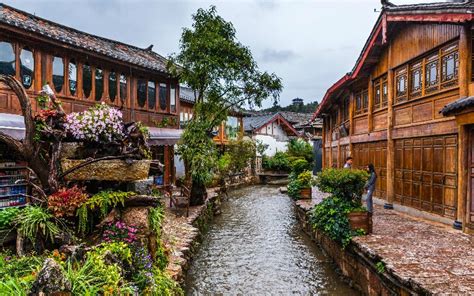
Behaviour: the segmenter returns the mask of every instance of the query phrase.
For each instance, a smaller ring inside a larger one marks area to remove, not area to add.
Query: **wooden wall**
[[[346,156],[353,156],[355,168],[363,168],[371,162],[376,168],[378,179],[375,195],[384,199],[389,203],[397,203],[453,219],[460,219],[458,193],[459,156],[458,128],[454,117],[443,117],[439,112],[445,105],[459,98],[461,94],[460,85],[470,84],[470,73],[466,65],[470,65],[471,53],[468,45],[460,41],[460,34],[470,34],[470,27],[465,29],[462,25],[405,23],[396,25],[388,38],[388,42],[378,57],[378,62],[372,69],[341,92],[350,96],[350,118],[346,123],[340,114],[343,113],[342,95],[333,99],[335,103],[325,113],[332,115],[324,118],[324,167],[342,167]],[[412,66],[423,60],[421,77],[425,83],[426,78],[424,57],[439,53],[438,79],[441,79],[441,66],[444,48],[453,43],[458,47],[456,80],[445,87],[439,82],[438,90],[428,92],[423,89],[420,94],[412,97]],[[408,76],[407,86],[408,95],[406,100],[395,100],[398,89],[395,72],[402,67],[407,67]],[[388,105],[374,108],[377,87],[383,79],[388,82]],[[368,107],[366,112],[356,109],[357,95],[364,91],[368,92]],[[349,124],[349,135],[345,137],[340,133],[341,125]],[[471,36],[461,37],[470,40]]]

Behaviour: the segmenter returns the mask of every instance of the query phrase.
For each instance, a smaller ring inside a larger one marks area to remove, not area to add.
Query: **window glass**
[[[437,60],[430,61],[426,64],[425,68],[426,76],[425,82],[427,87],[429,87],[434,86],[438,84],[438,60],[436,59]]]
[[[156,104],[156,98],[155,83],[151,81],[148,81],[148,108],[150,109],[154,109]]]
[[[113,101],[114,103],[117,93],[117,80],[116,73],[112,71],[112,72],[109,73],[109,77],[108,87],[109,97],[112,103]]]
[[[384,81],[382,85],[382,105],[385,106],[386,106],[388,99],[388,86],[386,81]]]
[[[411,71],[411,94],[417,95],[420,94],[422,86],[422,79],[421,64],[419,64],[415,66],[417,67],[412,68]]]
[[[164,111],[167,107],[167,84],[163,83],[160,83],[159,86],[159,99],[160,109]]]
[[[28,89],[32,86],[33,82],[34,74],[34,60],[33,53],[29,50],[25,48],[21,50],[20,59],[20,73],[21,81],[23,85],[26,89]]]
[[[76,94],[77,88],[77,69],[76,62],[73,60],[72,59],[69,63],[68,71],[69,85],[70,94],[74,96]]]
[[[458,55],[457,51],[447,55],[442,58],[442,81],[448,81],[453,79],[457,77],[458,65]]]
[[[225,127],[227,128],[225,130],[227,138],[232,139],[238,138],[237,137],[239,130],[239,126],[237,117],[231,116],[230,115],[227,119]]]
[[[361,96],[359,93],[356,97],[356,109],[357,111],[361,110],[362,106],[361,101]]]
[[[87,64],[84,64],[82,68],[83,68],[82,79],[83,89],[84,97],[88,98],[90,96],[92,88],[92,71],[91,67]]]
[[[362,97],[362,103],[363,103],[362,105],[364,112],[367,110],[368,106],[368,92],[367,90],[363,92]]]
[[[381,95],[380,84],[377,83],[375,86],[374,97],[374,104],[376,108],[380,107],[381,99]]]
[[[96,68],[95,73],[95,99],[96,101],[100,101],[102,99],[103,89],[103,83],[104,79],[103,78],[103,70],[99,68]]]
[[[142,79],[138,79],[137,82],[137,102],[140,108],[141,107],[145,107],[146,101],[147,100],[146,95],[146,90],[147,86],[146,81]]]
[[[7,42],[0,42],[0,74],[11,75],[15,76],[16,72],[16,58],[14,50],[12,44],[11,44]]]
[[[120,77],[120,97],[122,101],[125,101],[127,96],[126,97],[127,89],[127,80],[125,75],[123,74],[121,74]]]
[[[170,111],[172,112],[176,112],[176,89],[174,85],[171,85],[170,92]]]
[[[60,57],[53,57],[53,84],[56,92],[59,93],[61,92],[63,87],[64,81],[64,66],[63,59]]]

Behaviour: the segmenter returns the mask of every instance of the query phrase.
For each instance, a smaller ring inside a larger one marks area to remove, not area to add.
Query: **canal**
[[[222,204],[222,214],[215,218],[206,235],[192,263],[187,275],[186,295],[352,295],[357,294],[340,277],[335,271],[330,259],[323,254],[300,229],[297,223],[292,202],[289,197],[278,192],[278,188],[266,186],[252,186],[230,192],[229,199]]]

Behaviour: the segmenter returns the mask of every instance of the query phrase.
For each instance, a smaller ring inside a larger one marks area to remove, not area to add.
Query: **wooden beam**
[[[368,131],[369,133],[372,132],[373,128],[373,102],[374,98],[373,83],[372,75],[369,76],[368,91]]]
[[[387,75],[387,169],[386,200],[389,205],[393,204],[395,193],[394,179],[395,175],[395,152],[393,136],[393,113],[394,91],[394,71],[391,69],[392,65],[392,56],[391,43],[389,44],[388,61],[388,65],[390,69]]]

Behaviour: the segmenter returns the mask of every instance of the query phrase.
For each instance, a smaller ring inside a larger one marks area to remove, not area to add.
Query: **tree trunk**
[[[192,181],[191,192],[190,202],[190,206],[203,205],[206,198],[207,193],[206,188],[204,185],[194,181]]]

